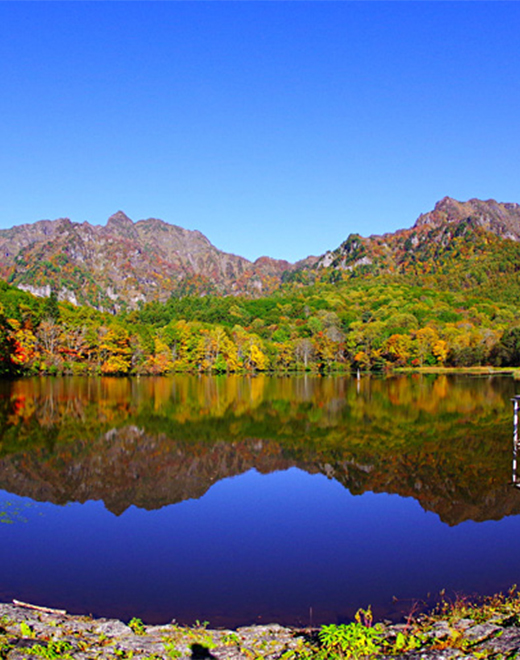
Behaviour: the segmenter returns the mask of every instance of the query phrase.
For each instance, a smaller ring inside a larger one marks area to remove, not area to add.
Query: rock
[[[21,649],[25,648],[30,649],[36,646],[40,646],[47,647],[47,642],[38,639],[32,638],[21,638],[9,639],[8,644],[16,648]]]
[[[453,658],[462,658],[464,654],[461,650],[452,648],[440,649],[426,649],[410,653],[404,654],[400,656],[402,660],[450,660]]]
[[[498,625],[502,627],[508,627],[514,625],[518,625],[519,621],[517,614],[501,614],[503,615],[498,615],[490,619],[487,623],[493,623]]]
[[[34,660],[36,656],[32,655],[28,651],[23,649],[16,648],[8,653],[8,660]]]
[[[464,631],[464,639],[472,643],[477,643],[486,639],[488,639],[503,629],[498,626],[489,622],[487,623],[479,624],[472,627]]]
[[[157,641],[157,639],[148,639],[144,636],[136,636],[134,637],[126,636],[121,640],[116,641],[115,648],[123,651],[130,652],[134,655],[137,653],[142,653],[147,655],[158,654],[156,653],[163,654],[166,652],[164,645],[161,641]]]
[[[133,631],[125,624],[119,620],[109,619],[100,619],[98,623],[92,628],[92,631],[98,634],[102,634],[108,637],[117,637],[123,635],[134,635]]]
[[[507,656],[520,650],[520,628],[512,627],[504,630],[501,635],[498,636],[491,640],[486,641],[482,644],[472,649],[474,651],[480,651],[482,650]]]
[[[171,633],[172,626],[168,624],[166,625],[146,625],[144,628],[147,635],[166,635]]]
[[[439,621],[432,626],[428,636],[436,639],[440,640],[448,638],[452,635],[453,631],[452,627],[445,621]]]
[[[454,623],[454,627],[458,630],[465,630],[471,627],[475,626],[475,622],[473,619],[469,619],[463,618],[464,619],[460,619]]]
[[[89,617],[66,615],[51,615],[18,607],[0,604],[3,632],[0,632],[0,641],[3,645],[2,660],[35,660],[34,647],[40,645],[47,648],[46,657],[56,657],[57,642],[69,642],[66,656],[73,660],[115,660],[119,657],[135,660],[167,659],[173,657],[177,660],[250,660],[255,657],[264,660],[278,660],[286,654],[301,648],[312,655],[311,645],[317,644],[317,630],[297,631],[277,624],[246,626],[235,630],[216,630],[200,627],[189,628],[174,624],[144,627],[145,634],[137,635],[123,622],[112,619],[93,619]],[[423,640],[423,648],[396,655],[380,656],[377,660],[473,660],[480,655],[508,658],[520,651],[520,626],[516,625],[516,616],[505,613],[479,625],[470,619],[461,619],[453,623],[441,620],[431,625],[429,619],[413,625],[420,630],[419,638]],[[389,655],[392,650],[392,642],[399,632],[408,633],[412,632],[409,624],[394,624],[384,629]],[[24,638],[21,633],[21,622],[30,628]]]

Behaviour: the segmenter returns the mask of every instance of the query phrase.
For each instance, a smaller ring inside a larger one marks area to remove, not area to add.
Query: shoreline
[[[520,597],[514,588],[506,595],[499,594],[474,603],[462,597],[451,603],[444,601],[437,610],[428,614],[410,615],[401,623],[373,622],[370,608],[358,612],[355,623],[323,626],[319,628],[291,628],[274,623],[240,627],[235,629],[212,629],[205,623],[189,627],[172,622],[164,625],[146,625],[138,619],[133,619],[127,624],[120,620],[69,614],[64,611],[20,602],[0,603],[0,659],[5,660],[40,659],[47,660],[160,660],[182,660],[192,658],[208,658],[216,660],[258,660],[262,658],[276,660],[320,660],[339,658],[378,658],[401,657],[407,660],[434,660],[502,658],[516,657],[520,650]]]
[[[54,373],[46,372],[40,372],[22,373],[9,375],[3,374],[0,380],[10,382],[35,378],[71,378],[131,380],[166,378],[182,376],[222,378],[234,377],[247,378],[272,377],[295,378],[312,376],[318,378],[336,377],[353,378],[366,377],[385,378],[400,375],[411,375],[415,374],[432,375],[469,375],[510,376],[516,380],[520,380],[520,367],[504,367],[482,366],[458,367],[434,366],[405,366],[386,369],[380,371],[368,370],[357,371],[348,369],[324,371],[314,370],[243,370],[220,372],[208,370],[198,371],[194,370],[172,371],[161,373],[126,373],[110,374],[86,371],[81,373],[63,372]]]
[[[390,373],[399,374],[411,374],[415,373],[426,374],[465,374],[469,375],[473,374],[482,375],[506,375],[511,376],[516,379],[520,377],[520,369],[512,367],[505,368],[488,366],[460,367],[426,366],[423,367],[402,367],[396,368]]]

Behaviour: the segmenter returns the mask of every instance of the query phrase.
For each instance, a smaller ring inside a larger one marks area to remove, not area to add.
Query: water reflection
[[[435,511],[443,521],[453,526],[465,520],[483,521],[520,513],[520,493],[509,487],[511,402],[515,383],[509,378],[428,377],[397,377],[386,380],[312,377],[242,377],[179,376],[167,378],[118,379],[114,378],[40,378],[0,383],[0,487],[12,493],[58,504],[102,499],[108,509],[118,515],[133,505],[150,510],[187,499],[200,498],[216,481],[255,469],[263,474],[295,467],[312,474],[321,473],[343,484],[352,494],[387,492],[415,498],[425,510]]]

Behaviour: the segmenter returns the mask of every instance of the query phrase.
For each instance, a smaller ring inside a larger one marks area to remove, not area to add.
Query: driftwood
[[[13,604],[20,607],[23,607],[43,612],[47,613],[56,614],[60,614],[64,615],[67,613],[66,610],[56,609],[48,607],[31,604],[20,601],[13,599]]]

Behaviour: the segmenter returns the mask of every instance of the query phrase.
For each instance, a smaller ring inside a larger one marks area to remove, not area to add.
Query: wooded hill
[[[160,296],[166,301],[139,302],[134,310],[123,304],[117,314],[57,301],[63,284],[60,273],[69,272],[54,265],[58,291],[52,292],[51,279],[37,281],[52,296],[40,299],[4,284],[0,287],[0,368],[3,373],[49,373],[160,374],[175,371],[211,371],[215,372],[308,370],[325,372],[356,369],[383,370],[401,366],[445,365],[452,366],[488,365],[520,366],[520,311],[517,305],[520,294],[520,205],[474,200],[462,204],[446,197],[429,213],[421,216],[411,229],[365,238],[352,234],[336,251],[286,268],[279,261],[269,276],[268,295],[230,295],[181,295],[180,290]],[[51,241],[27,242],[14,259],[8,279],[14,282],[22,275],[47,266],[33,255],[54,245],[56,253],[48,263],[62,257],[60,236]],[[124,231],[142,233],[150,229],[152,220],[134,224],[120,218]],[[186,275],[181,285],[188,291],[195,281]],[[9,240],[15,245],[16,228],[12,229]],[[121,273],[129,272],[121,262]]]

